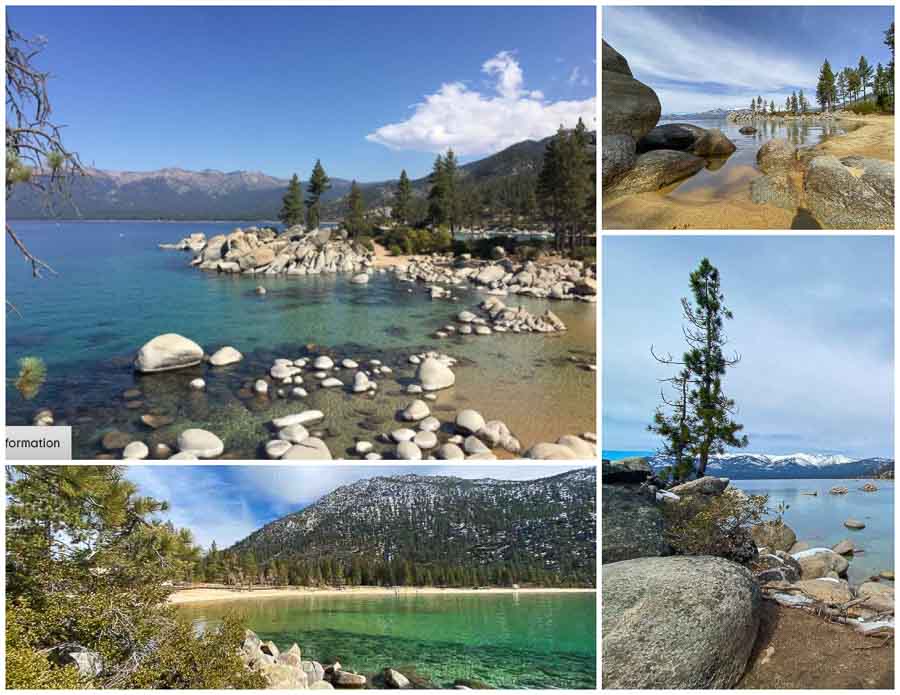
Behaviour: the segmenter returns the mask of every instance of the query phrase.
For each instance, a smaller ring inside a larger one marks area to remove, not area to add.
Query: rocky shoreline
[[[809,611],[830,621],[846,625],[862,635],[893,635],[894,588],[892,571],[853,587],[845,579],[854,548],[851,540],[842,541],[833,548],[815,547],[796,539],[794,532],[781,521],[767,521],[736,532],[730,558],[676,555],[668,540],[665,507],[687,498],[702,502],[721,495],[744,495],[730,486],[727,478],[704,477],[666,490],[656,478],[644,457],[602,463],[603,505],[603,685],[608,688],[734,688],[746,670],[758,632],[763,600],[772,601],[784,607]],[[646,668],[634,669],[635,662],[646,664]]]
[[[155,391],[153,374],[165,373],[167,387],[183,388],[186,398],[204,399],[206,392],[222,393],[223,387],[253,412],[271,412],[267,436],[259,441],[255,458],[327,460],[338,458],[422,460],[489,459],[504,457],[583,459],[596,457],[594,433],[564,434],[556,439],[523,445],[503,420],[490,419],[471,407],[449,412],[448,406],[434,407],[438,392],[454,387],[457,358],[436,350],[416,351],[385,364],[382,360],[357,354],[340,356],[309,344],[292,355],[277,356],[262,372],[236,381],[244,355],[233,345],[206,350],[187,336],[171,333],[159,335],[140,347],[132,364],[141,388],[129,388],[122,394],[125,410],[139,412],[144,433],[107,430],[98,440],[99,458],[187,460],[233,457],[220,433],[178,423],[171,405],[148,406],[146,390]],[[434,301],[458,301],[456,289],[465,284],[488,296],[471,310],[448,312],[448,323],[431,336],[436,339],[486,336],[496,333],[554,333],[568,329],[550,308],[540,315],[503,300],[511,295],[550,300],[596,302],[596,268],[575,260],[543,263],[513,261],[498,247],[494,261],[477,261],[466,255],[415,257],[390,269],[399,281],[425,288]],[[348,273],[350,284],[367,285],[375,270],[371,252],[337,234],[294,227],[279,235],[270,229],[250,228],[210,237],[197,233],[162,248],[193,252],[192,265],[206,271],[246,275]],[[380,389],[390,395],[405,394],[411,397],[395,412],[393,428],[384,417],[358,423],[372,435],[355,437],[351,448],[334,452],[325,441],[334,435],[336,426],[323,411],[303,402],[321,389],[345,394],[347,400],[373,401]],[[41,408],[32,418],[33,425],[53,425],[56,419],[51,408]],[[575,368],[595,372],[596,364],[588,358],[569,357]],[[183,386],[172,383],[183,373]]]
[[[239,651],[240,658],[247,669],[261,674],[266,680],[268,689],[290,690],[297,689],[423,689],[435,689],[443,687],[457,690],[490,689],[490,685],[470,679],[458,679],[448,686],[437,685],[408,668],[405,674],[398,668],[387,667],[375,674],[365,675],[344,669],[339,661],[324,665],[317,661],[303,658],[301,649],[295,642],[289,649],[282,651],[271,641],[263,641],[252,631],[248,629]]]
[[[657,126],[661,104],[652,89],[634,79],[626,59],[603,41],[603,164],[602,179],[604,203],[624,197],[655,192],[695,174],[704,168],[718,169],[737,147],[718,129],[706,129],[690,124],[669,124]],[[797,148],[784,138],[767,141],[759,150],[755,159],[761,175],[751,180],[748,201],[760,206],[771,206],[788,211],[808,224],[831,229],[891,229],[894,223],[894,174],[892,161],[870,156],[852,155],[835,158],[821,147]],[[757,121],[794,122],[830,122],[853,117],[843,112],[789,115],[762,115],[738,111],[727,113],[727,121],[746,124],[740,131],[751,135],[756,129],[752,124]]]

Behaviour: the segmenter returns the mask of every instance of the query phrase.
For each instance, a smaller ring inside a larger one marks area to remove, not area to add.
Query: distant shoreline
[[[316,589],[307,587],[268,589],[259,589],[251,591],[217,588],[195,588],[176,591],[168,597],[168,604],[181,605],[265,598],[284,598],[318,596],[332,597],[343,596],[395,596],[477,594],[499,595],[506,594],[569,593],[596,593],[596,589],[590,588],[522,588],[494,587],[479,589],[424,587],[400,587],[392,588],[368,586],[343,589]]]

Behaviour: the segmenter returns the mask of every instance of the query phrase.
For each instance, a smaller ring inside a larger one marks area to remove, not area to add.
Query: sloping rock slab
[[[617,182],[607,190],[610,195],[623,195],[657,190],[665,186],[691,176],[705,166],[705,159],[685,152],[673,150],[655,150],[638,156],[633,167],[619,178]]]

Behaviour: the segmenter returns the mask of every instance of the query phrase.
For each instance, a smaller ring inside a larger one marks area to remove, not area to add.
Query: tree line
[[[816,99],[823,110],[831,110],[837,105],[843,106],[861,100],[865,101],[870,93],[874,96],[877,107],[883,111],[893,111],[894,57],[894,22],[884,33],[883,43],[891,50],[891,62],[885,67],[880,62],[873,68],[865,56],[861,56],[856,66],[844,67],[835,74],[827,58],[821,67],[816,88]]]
[[[261,560],[251,551],[238,552],[220,549],[213,543],[208,552],[194,564],[184,576],[184,580],[240,586],[253,585],[319,587],[379,586],[384,587],[454,587],[532,585],[551,587],[574,586],[594,586],[594,581],[588,572],[574,568],[565,568],[560,571],[550,570],[535,561],[496,562],[470,565],[438,561],[418,562],[408,558],[399,557],[388,560],[356,556],[340,558],[327,556],[316,558],[294,556]]]
[[[596,227],[596,154],[585,124],[580,119],[575,127],[567,130],[561,126],[545,147],[539,172],[521,172],[484,181],[472,181],[463,175],[456,155],[452,148],[437,156],[427,180],[426,196],[417,195],[405,169],[401,171],[399,179],[390,196],[390,217],[368,208],[361,187],[354,180],[343,206],[343,225],[351,237],[357,239],[375,234],[396,252],[414,253],[449,249],[455,232],[463,228],[496,223],[519,224],[551,228],[558,251],[571,250],[586,243]],[[321,162],[317,161],[307,189],[310,198],[305,200],[300,182],[295,173],[284,197],[279,219],[288,226],[305,222],[308,228],[315,228],[320,221],[321,196],[331,186]]]
[[[861,56],[856,65],[845,67],[835,72],[828,60],[824,60],[818,75],[815,97],[822,111],[829,111],[838,106],[845,107],[860,101],[866,101],[869,96],[873,96],[875,105],[880,111],[893,112],[894,100],[894,24],[892,23],[884,33],[883,43],[890,48],[891,62],[885,67],[879,62],[874,68],[865,56]],[[808,113],[811,109],[811,104],[802,89],[793,91],[786,99],[783,109],[777,110],[774,100],[765,101],[760,95],[750,100],[750,113],[762,115],[779,113],[798,115]],[[862,111],[874,111],[875,107],[866,108],[862,107]]]

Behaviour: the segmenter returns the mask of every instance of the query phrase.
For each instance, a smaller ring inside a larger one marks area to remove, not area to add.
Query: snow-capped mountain
[[[397,475],[361,480],[339,488],[302,510],[273,521],[233,546],[229,551],[239,554],[252,553],[256,561],[329,558],[350,563],[354,558],[382,562],[406,559],[419,563],[450,563],[462,567],[477,567],[499,562],[525,564],[561,576],[593,577],[596,545],[596,468],[592,467],[529,481],[477,480],[443,476]]]
[[[779,478],[845,478],[881,476],[887,470],[893,471],[893,460],[885,458],[873,458],[855,459],[839,454],[820,454],[798,453],[783,455],[774,455],[747,453],[729,453],[711,457],[707,467],[708,474],[738,479]],[[674,463],[672,457],[657,455],[650,458],[650,465],[657,470]]]

